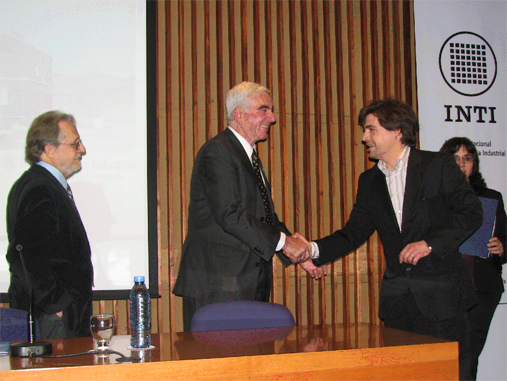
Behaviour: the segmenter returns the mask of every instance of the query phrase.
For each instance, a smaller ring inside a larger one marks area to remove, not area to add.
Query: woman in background
[[[475,146],[467,137],[455,137],[446,141],[439,151],[453,154],[462,171],[478,196],[498,200],[494,233],[487,246],[490,253],[488,259],[461,254],[472,276],[478,302],[469,312],[471,324],[471,334],[472,358],[471,375],[475,380],[477,375],[478,358],[484,346],[492,318],[504,290],[503,280],[501,276],[502,264],[506,263],[505,247],[506,243],[506,214],[501,193],[488,188],[479,170],[479,157]]]

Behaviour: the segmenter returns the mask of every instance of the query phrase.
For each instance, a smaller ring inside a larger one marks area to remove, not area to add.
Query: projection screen
[[[154,33],[154,3],[141,0],[0,0],[0,166],[1,170],[0,197],[1,218],[0,223],[0,287],[3,302],[7,302],[6,294],[9,284],[9,273],[5,255],[8,246],[5,215],[7,196],[12,185],[29,166],[24,160],[25,137],[31,121],[38,115],[49,110],[59,110],[75,115],[77,127],[87,151],[82,162],[82,170],[69,179],[78,209],[86,229],[92,250],[92,259],[94,267],[94,299],[118,299],[126,296],[135,275],[145,275],[152,293],[157,295],[156,236],[156,213],[148,202],[149,194],[156,194],[155,112],[147,112],[152,98],[154,71],[148,64],[147,41],[154,46],[154,35],[147,39],[147,34]]]

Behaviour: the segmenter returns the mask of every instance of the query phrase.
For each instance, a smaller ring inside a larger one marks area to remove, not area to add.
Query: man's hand
[[[427,244],[424,240],[408,244],[401,252],[399,262],[401,263],[405,263],[409,264],[416,265],[420,259],[429,255],[432,250]]]
[[[311,276],[311,277],[316,279],[320,279],[322,276],[327,275],[327,265],[324,265],[320,267],[315,266],[310,258],[304,262],[300,263],[301,267],[307,271]]]
[[[293,236],[287,236],[285,244],[283,247],[283,253],[294,263],[298,263],[303,262],[310,258],[311,254],[311,245],[304,241]]]

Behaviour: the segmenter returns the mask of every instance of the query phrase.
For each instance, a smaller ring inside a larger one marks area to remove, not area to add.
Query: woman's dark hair
[[[487,187],[487,186],[483,177],[479,170],[479,166],[480,162],[476,147],[471,140],[465,137],[454,137],[447,140],[441,147],[440,152],[454,154],[459,151],[461,147],[464,147],[473,158],[473,167],[472,172],[469,178],[469,182],[473,188],[476,194],[480,195]]]

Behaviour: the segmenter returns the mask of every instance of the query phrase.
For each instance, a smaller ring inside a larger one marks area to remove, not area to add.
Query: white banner
[[[421,149],[439,150],[445,140],[454,136],[466,136],[476,143],[481,158],[480,169],[489,187],[502,192],[505,201],[507,193],[506,160],[507,125],[507,114],[506,45],[507,1],[425,1],[415,0],[416,57],[417,61],[418,113],[421,125],[420,138]]]
[[[474,142],[480,156],[480,169],[489,187],[502,193],[505,203],[507,194],[507,160],[506,156],[507,138],[507,82],[506,78],[507,64],[506,56],[507,32],[507,0],[491,1],[434,1],[414,0],[418,99],[418,114],[420,122],[420,149],[438,151],[446,139],[456,136],[465,136]],[[486,346],[481,356],[478,379],[505,379],[505,366],[507,293],[503,293],[502,303],[497,309]],[[494,353],[500,353],[503,357],[493,361]],[[493,326],[503,327],[500,332],[493,332]],[[504,279],[507,272],[504,265]],[[491,366],[486,365],[491,359]]]

